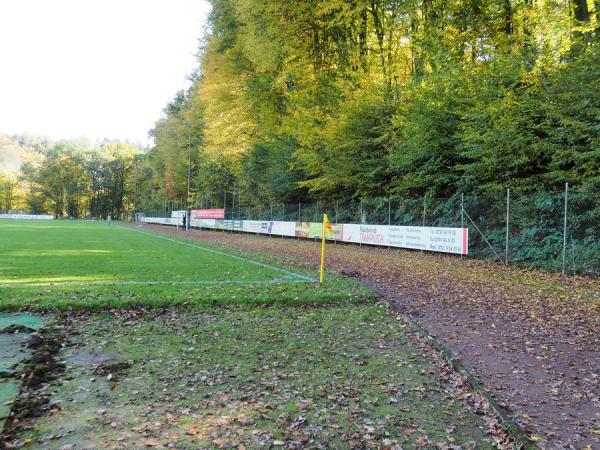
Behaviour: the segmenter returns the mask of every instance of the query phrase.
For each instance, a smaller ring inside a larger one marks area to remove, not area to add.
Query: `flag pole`
[[[322,234],[321,253],[320,274],[320,283],[323,283],[324,279],[324,269],[325,247],[325,231],[326,233],[325,226],[325,215],[323,216],[322,225]]]

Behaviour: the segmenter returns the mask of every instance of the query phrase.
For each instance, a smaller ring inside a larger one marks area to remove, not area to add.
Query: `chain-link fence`
[[[211,201],[200,198],[191,208],[225,208],[225,218],[231,220],[250,220],[307,221],[320,222],[325,212],[333,223],[360,223],[378,225],[430,226],[439,227],[469,227],[469,257],[496,260],[503,264],[551,270],[556,272],[600,275],[600,192],[570,191],[567,186],[564,192],[546,192],[531,194],[520,194],[509,191],[496,195],[479,195],[457,194],[450,198],[441,199],[428,197],[410,199],[382,198],[344,202],[339,201],[304,203],[276,203],[268,205],[251,205],[243,204],[240,196],[232,192],[223,194],[223,201]],[[161,207],[145,211],[146,216],[170,217],[171,211],[185,209],[185,205],[178,202],[168,202]]]

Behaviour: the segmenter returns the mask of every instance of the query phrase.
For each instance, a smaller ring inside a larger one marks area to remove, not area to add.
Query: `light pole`
[[[187,185],[187,189],[186,204],[186,208],[189,208],[190,191],[191,175],[191,143],[192,142],[188,143],[188,164]]]
[[[188,163],[187,186],[187,192],[185,205],[186,209],[185,215],[188,216],[188,211],[190,208],[190,197],[191,175],[191,153],[192,141],[191,126],[190,122],[186,120],[186,124],[188,129]],[[190,229],[190,217],[186,217],[186,231]]]

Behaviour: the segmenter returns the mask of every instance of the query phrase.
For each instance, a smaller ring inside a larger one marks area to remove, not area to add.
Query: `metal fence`
[[[192,208],[225,208],[226,219],[243,220],[320,221],[323,213],[327,213],[331,221],[337,223],[359,223],[385,225],[469,227],[469,255],[474,258],[495,260],[503,264],[542,269],[565,273],[596,275],[600,274],[600,192],[570,190],[567,184],[563,192],[543,192],[532,194],[521,194],[509,191],[496,195],[471,195],[458,193],[450,198],[441,199],[427,197],[411,199],[381,198],[347,202],[333,201],[329,202],[259,205],[246,205],[241,203],[240,196],[224,194],[221,202],[198,200]],[[147,216],[169,216],[172,210],[186,209],[181,203],[171,202],[161,208],[146,211]]]

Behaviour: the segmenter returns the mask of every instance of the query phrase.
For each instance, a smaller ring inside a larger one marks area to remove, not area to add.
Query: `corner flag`
[[[326,213],[323,215],[322,230],[321,260],[320,271],[320,283],[323,283],[324,279],[324,269],[325,249],[326,235],[332,235],[334,234],[332,226]]]

